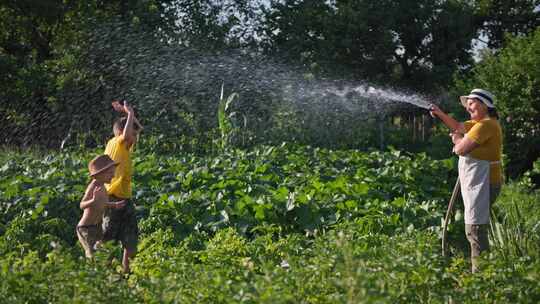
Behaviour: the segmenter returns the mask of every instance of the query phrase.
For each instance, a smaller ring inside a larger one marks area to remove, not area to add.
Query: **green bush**
[[[506,47],[496,54],[486,56],[473,70],[470,78],[459,81],[456,88],[462,93],[469,92],[472,88],[479,87],[487,89],[494,93],[496,97],[495,104],[501,116],[504,140],[504,153],[508,155],[509,162],[506,166],[507,173],[514,178],[532,168],[533,162],[540,157],[540,95],[538,91],[540,84],[540,28],[533,33],[526,37],[510,38]]]

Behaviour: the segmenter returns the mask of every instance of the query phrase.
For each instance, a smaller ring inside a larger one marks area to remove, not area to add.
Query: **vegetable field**
[[[36,151],[0,152],[0,299],[5,303],[369,303],[536,303],[540,300],[540,279],[539,194],[525,177],[507,184],[494,210],[492,251],[483,258],[482,272],[470,274],[461,213],[458,206],[449,232],[451,257],[441,258],[442,221],[456,174],[454,159],[434,160],[423,154],[408,154],[395,150],[384,152],[339,151],[285,144],[279,146],[260,146],[247,150],[231,150],[212,156],[198,156],[190,154],[158,155],[143,146],[134,155],[134,189],[140,232],[139,251],[128,277],[121,273],[120,246],[106,243],[93,262],[85,259],[74,232],[81,213],[78,206],[88,180],[87,162],[100,151],[43,153]]]

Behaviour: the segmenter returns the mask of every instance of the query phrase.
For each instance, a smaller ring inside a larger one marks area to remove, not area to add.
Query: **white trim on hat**
[[[467,107],[467,99],[471,98],[475,98],[481,100],[487,107],[491,108],[495,108],[494,103],[493,105],[494,99],[493,95],[489,91],[481,89],[473,89],[469,95],[461,96],[460,97],[461,104],[465,107]]]

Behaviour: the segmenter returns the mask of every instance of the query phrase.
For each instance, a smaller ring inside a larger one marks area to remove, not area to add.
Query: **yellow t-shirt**
[[[500,184],[503,182],[502,173],[501,157],[502,153],[502,129],[497,119],[488,118],[478,121],[470,120],[463,123],[466,132],[466,136],[480,146],[471,151],[469,155],[475,159],[486,160],[492,162],[499,162],[491,164],[490,169],[490,184]]]
[[[123,136],[116,136],[108,141],[105,151],[105,154],[109,155],[111,159],[118,163],[114,176],[110,184],[105,184],[108,194],[113,195],[119,198],[128,199],[132,197],[132,188],[131,184],[132,172],[132,162],[130,156],[131,152],[128,148]]]

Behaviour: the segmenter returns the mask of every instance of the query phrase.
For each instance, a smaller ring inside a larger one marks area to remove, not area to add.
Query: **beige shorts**
[[[95,244],[99,241],[103,239],[103,234],[101,224],[94,225],[81,225],[76,227],[76,230],[79,241],[84,249],[86,257],[91,258],[95,250]]]

